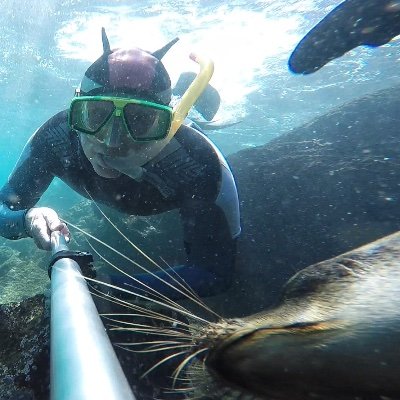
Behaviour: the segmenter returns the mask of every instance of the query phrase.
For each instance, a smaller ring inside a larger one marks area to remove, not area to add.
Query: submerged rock
[[[344,105],[316,119],[273,140],[264,146],[238,152],[229,158],[238,185],[241,204],[243,233],[239,243],[240,259],[238,265],[237,288],[232,290],[232,295],[238,297],[245,313],[252,313],[271,305],[275,300],[284,282],[297,271],[309,265],[332,257],[389,234],[400,229],[400,137],[399,133],[400,115],[399,86],[375,93]],[[227,305],[231,316],[235,311],[231,300]]]
[[[38,295],[29,299],[14,303],[0,305],[0,400],[26,400],[34,399],[39,400],[48,398],[49,386],[49,370],[50,366],[49,351],[49,308],[43,295]]]

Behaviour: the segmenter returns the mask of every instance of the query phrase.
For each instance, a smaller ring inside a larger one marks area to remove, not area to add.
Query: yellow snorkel
[[[209,59],[204,59],[192,53],[188,56],[194,61],[199,64],[200,70],[198,74],[186,91],[177,105],[172,110],[173,115],[170,129],[166,137],[162,139],[144,143],[141,143],[140,151],[137,152],[135,162],[137,166],[142,166],[156,157],[167,144],[171,141],[189,113],[190,109],[206,88],[214,70],[214,63]]]
[[[207,86],[214,72],[214,64],[212,60],[205,58],[203,58],[193,53],[189,54],[189,58],[199,64],[200,70],[198,74],[182,97],[180,101],[173,109],[173,118],[169,132],[166,138],[166,142],[169,142],[173,137],[184,121],[188,114],[191,108]]]

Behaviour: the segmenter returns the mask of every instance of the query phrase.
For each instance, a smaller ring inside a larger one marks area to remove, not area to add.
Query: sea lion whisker
[[[170,341],[164,340],[166,341],[160,340],[156,340],[154,341],[135,342],[134,343],[130,342],[124,343],[119,342],[118,344],[121,345],[125,345],[131,347],[146,345],[155,346],[153,345],[160,344],[180,344],[183,342],[177,341]]]
[[[205,352],[208,351],[208,348],[202,348],[185,358],[178,366],[175,370],[173,374],[173,387],[175,387],[176,381],[176,379],[179,375],[183,369],[192,359],[196,357],[200,354]]]
[[[140,314],[115,313],[109,314],[98,314],[101,316],[117,315],[134,317],[136,316],[139,318],[158,319],[178,325],[184,326],[193,329],[190,325],[183,322],[177,319],[170,318],[154,311],[140,306],[136,304],[130,303],[122,303],[120,299],[118,299],[111,295],[102,293],[97,293],[91,292],[91,294],[103,299],[105,299],[116,304],[139,312]]]
[[[167,317],[163,318],[158,316],[159,315],[154,315],[150,313],[148,315],[138,314],[122,314],[117,313],[119,314],[99,314],[100,316],[105,318],[109,318],[112,316],[125,316],[135,318],[135,317],[142,318],[148,318],[153,320],[157,320],[167,322],[169,322],[175,324],[174,329],[186,332],[188,332],[188,329],[180,328],[176,325],[179,325],[186,328],[191,328],[191,326],[190,325],[179,320]],[[125,323],[127,322],[129,321],[125,321]]]
[[[82,229],[76,225],[64,220],[63,221],[83,234],[89,237],[117,254],[131,263],[162,282],[200,306],[204,308],[203,304],[170,283],[164,280],[154,273],[128,257],[116,249]],[[112,263],[110,263],[111,266],[123,274],[151,291],[162,297],[164,301],[174,305],[174,307],[183,309],[182,313],[193,318],[202,320],[204,323],[210,323],[204,319],[199,317],[188,311],[183,307],[166,296],[159,293],[154,289],[143,283],[121,269]],[[104,285],[129,294],[134,293],[125,289],[103,282],[97,281],[97,283]],[[133,294],[148,301],[152,301],[158,304],[163,305],[152,298],[145,298],[144,296],[137,294]],[[106,260],[106,259],[97,252],[102,259]],[[206,307],[206,311],[208,311]]]
[[[151,310],[147,309],[136,304],[119,298],[109,293],[102,292],[101,290],[97,288],[93,285],[88,282],[90,289],[90,293],[94,296],[96,296],[102,299],[120,306],[147,314],[151,317]],[[95,280],[93,281],[99,283],[102,285],[107,286],[106,283],[99,281]],[[140,314],[140,316],[146,316],[148,315],[144,315]],[[114,285],[107,284],[111,287]],[[88,281],[90,280],[86,279]]]
[[[193,344],[188,342],[184,343],[180,342],[176,342],[175,344],[171,344],[170,347],[173,348],[186,348],[187,350],[188,351],[193,348]],[[167,344],[167,340],[166,343],[164,346],[161,344],[156,344],[148,346],[148,349],[162,349],[166,348]]]
[[[163,393],[166,394],[183,394],[185,395],[189,393],[195,389],[192,387],[188,387],[190,388],[179,388],[175,389],[163,390]],[[187,397],[184,398],[187,399]]]
[[[104,293],[95,289],[97,293],[92,293],[92,294],[126,308],[140,312],[139,316],[154,318],[159,317],[167,317],[163,314],[159,313],[154,310],[145,307],[138,304],[126,301],[118,298],[108,293]],[[173,319],[171,317],[171,322],[179,322],[179,320]],[[125,313],[120,315],[130,315]],[[129,292],[132,293],[134,292]]]
[[[108,329],[112,331],[119,331],[130,332],[145,333],[162,336],[167,336],[170,338],[174,338],[179,339],[186,340],[191,343],[192,337],[181,332],[178,332],[174,330],[170,330],[156,327],[152,326],[134,327],[129,327],[111,324],[107,324]]]
[[[123,327],[120,325],[123,325],[131,327],[141,327],[154,328],[162,330],[168,330],[172,332],[178,332],[175,330],[168,329],[157,327],[152,325],[136,323],[114,319],[109,317],[104,318],[114,323],[121,324],[118,326]]]
[[[157,352],[170,350],[174,350],[180,348],[186,348],[188,351],[189,349],[190,348],[186,345],[182,345],[161,347],[152,348],[150,347],[143,350],[138,350],[132,349],[128,347],[122,346],[118,343],[114,344],[117,345],[127,351],[129,351],[135,353],[152,353]]]
[[[110,219],[103,211],[97,203],[92,197],[90,193],[85,189],[87,193],[88,194],[98,210],[107,221],[124,239],[140,254],[151,263],[156,266],[158,267],[158,264],[150,257],[137,246],[119,229]]]
[[[151,318],[152,320],[156,320],[171,323],[175,325],[180,325],[181,327],[185,327],[190,328],[189,324],[174,318],[166,316],[163,315],[158,313],[149,311],[149,312],[145,314],[127,313],[126,314],[120,313],[116,313],[100,314],[100,315],[105,317],[106,318],[121,316],[134,318],[138,317],[139,318]],[[129,322],[130,321],[125,321],[125,323]],[[143,310],[137,310],[141,312]]]
[[[187,310],[183,307],[176,303],[177,307],[175,307],[172,305],[164,303],[153,298],[147,297],[141,294],[121,288],[118,288],[117,286],[104,282],[99,281],[93,278],[85,277],[85,280],[93,282],[98,283],[107,287],[117,289],[122,292],[135,296],[146,301],[146,302],[150,302],[161,306],[167,308],[180,314],[201,322],[205,324],[211,323],[203,318],[202,318]],[[133,304],[120,299],[121,305],[123,304],[128,306]]]
[[[205,304],[197,295],[193,296],[193,291],[190,287],[188,290],[188,284],[182,284],[183,279],[172,269],[174,271],[174,275],[179,277],[179,281],[167,271],[164,269],[130,240],[111,220],[103,211],[99,206],[93,199],[89,192],[88,194],[95,205],[102,215],[113,228],[137,251],[146,259],[173,280],[182,290],[179,289],[173,285],[156,275],[152,273],[152,275],[181,294],[185,295],[186,297],[202,307],[207,311],[213,314],[214,316],[219,317],[217,314],[208,307]],[[147,273],[151,272],[142,266],[140,267]]]
[[[148,345],[147,350],[156,351],[172,350],[179,349],[186,349],[186,351],[189,351],[193,346],[189,345],[191,344],[185,344],[179,343],[177,344],[172,344],[168,346],[165,344],[163,347],[161,344],[149,346]]]
[[[133,332],[135,333],[148,335],[161,336],[165,336],[169,338],[173,337],[180,338],[180,336],[175,335],[175,337],[172,333],[162,332],[164,331],[150,330],[137,328],[137,329],[122,328],[114,327],[110,326],[110,330],[115,331]],[[185,338],[188,342],[190,345],[188,338]]]
[[[190,324],[181,320],[171,317],[167,316],[164,314],[151,309],[145,308],[136,304],[128,303],[129,304],[128,308],[139,312],[140,314],[117,313],[103,314],[99,315],[110,316],[116,315],[125,316],[136,316],[155,320],[159,320],[173,324],[175,329],[180,329],[186,332],[189,330],[193,332],[202,332],[203,328],[207,325],[202,322],[197,321],[197,324]],[[189,314],[188,317],[193,318]],[[177,328],[178,324],[180,326]]]
[[[185,330],[170,329],[158,327],[150,325],[144,325],[131,323],[126,325],[122,326],[122,321],[112,321],[116,323],[121,323],[121,325],[106,324],[111,330],[118,331],[134,331],[138,329],[138,328],[142,329],[146,328],[150,331],[159,332],[165,333],[172,337],[181,338],[190,341],[192,340],[192,336],[190,335],[189,331]]]
[[[174,358],[187,353],[187,351],[182,351],[165,357],[154,365],[143,374],[140,377],[141,380],[151,372],[164,363]]]
[[[76,225],[62,218],[62,222],[64,222],[75,229],[79,232],[88,237],[101,244],[105,247],[119,255],[123,258],[127,260],[139,268],[144,268],[138,263],[128,257],[103,241]],[[122,273],[128,276],[131,276],[117,267],[116,268],[117,270]]]
[[[138,332],[139,330],[150,334],[153,333],[157,335],[163,336],[167,336],[171,338],[180,339],[189,343],[194,339],[189,334],[185,334],[185,332],[181,332],[169,329],[165,329],[149,326],[143,325],[145,326],[134,326],[133,323],[131,327],[107,324],[112,331],[123,331],[130,332],[128,331]]]
[[[128,257],[113,247],[74,224],[65,220],[63,221],[77,230],[81,233],[107,248],[145,272],[156,277],[161,280],[158,276],[140,264],[133,260]],[[92,245],[88,239],[85,239],[94,252],[103,260],[119,272],[133,280],[139,284],[145,287],[155,294],[163,296],[164,300],[171,302],[173,301],[167,297],[162,295],[152,288],[148,286],[142,282],[138,280],[111,262],[107,259]],[[114,289],[123,291],[121,287],[113,286]],[[106,284],[103,282],[97,281],[101,284]]]
[[[152,335],[164,336],[171,340],[172,338],[177,339],[181,339],[182,343],[186,343],[186,345],[192,344],[191,343],[190,338],[189,336],[184,336],[176,333],[172,331],[165,330],[149,329],[143,328],[138,327],[138,328],[111,329],[115,331],[121,330],[141,333]]]
[[[144,319],[148,319],[152,321],[157,320],[169,323],[174,326],[174,331],[180,331],[185,333],[189,331],[189,329],[193,331],[194,330],[189,324],[182,321],[181,320],[166,316],[164,314],[158,313],[152,310],[133,304],[129,303],[129,308],[139,313],[100,313],[99,316],[105,319],[119,323],[129,325],[135,325],[136,323],[129,321],[124,321],[111,317],[119,317],[117,316]],[[118,301],[113,301],[112,299],[108,301],[121,305]],[[106,298],[95,293],[91,293],[102,298]]]
[[[187,330],[182,330],[172,329],[143,324],[133,323],[118,320],[110,319],[110,321],[121,325],[115,325],[109,324],[110,327],[112,327],[112,330],[122,330],[126,331],[131,330],[136,330],[139,328],[144,328],[149,330],[158,332],[169,333],[170,335],[175,337],[186,338],[190,341],[191,336]]]
[[[149,333],[159,334],[165,336],[180,338],[186,338],[189,342],[190,336],[185,334],[184,333],[173,330],[156,327],[148,325],[144,325],[132,326],[131,327],[109,324],[107,324],[110,330],[117,331],[124,331],[129,332],[127,331],[140,332],[138,331]]]
[[[168,268],[171,268],[171,270],[175,275],[181,282],[190,293],[193,298],[197,300],[197,304],[201,304],[203,308],[218,319],[219,319],[223,318],[217,313],[209,307],[207,305],[200,297],[191,287],[191,286],[187,284],[185,280],[172,268],[170,266],[166,260],[163,259],[165,258],[160,257],[160,258],[165,264]]]
[[[191,379],[186,377],[177,377],[176,380],[187,384],[191,383]],[[174,391],[187,390],[187,386],[186,388],[172,388],[170,387],[166,389],[169,390]]]
[[[145,284],[141,281],[132,276],[116,266],[116,265],[106,258],[101,254],[97,250],[87,239],[88,244],[97,255],[110,266],[127,276],[139,285],[144,286],[146,289],[138,287],[125,283],[126,286],[129,286],[146,294],[146,298],[154,298],[167,303],[175,307],[179,307],[184,308],[169,298],[167,296],[163,295],[153,288]],[[117,290],[121,291],[123,289],[119,287],[113,287]],[[148,270],[141,266],[146,272]],[[134,292],[131,293],[136,295]],[[125,290],[130,290],[129,288]],[[153,296],[155,297],[148,297]]]
[[[170,388],[163,390],[163,393],[166,394],[186,394],[191,392],[195,389],[191,386],[190,387],[180,388],[176,388],[172,389]],[[185,399],[187,398],[186,396]]]

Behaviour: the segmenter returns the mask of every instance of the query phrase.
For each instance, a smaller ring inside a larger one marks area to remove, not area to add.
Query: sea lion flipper
[[[315,72],[330,61],[339,57],[358,46],[363,45],[376,47],[385,44],[400,33],[400,4],[392,0],[346,0],[338,6],[317,24],[299,43],[291,55],[288,62],[289,68],[293,73],[306,74]]]

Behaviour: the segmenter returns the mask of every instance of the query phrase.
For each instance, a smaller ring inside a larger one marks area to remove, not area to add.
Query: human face
[[[107,96],[98,96],[92,97],[85,96],[75,98],[71,105],[69,117],[70,126],[79,132],[83,151],[97,173],[101,176],[108,178],[115,178],[123,174],[136,177],[139,167],[152,159],[165,145],[167,135],[170,127],[172,116],[172,111],[170,107],[142,100],[118,98]]]
[[[137,176],[141,166],[152,160],[168,142],[169,138],[145,142],[138,142],[134,141],[126,129],[120,118],[111,118],[98,132],[95,136],[83,133],[79,133],[80,141],[85,155],[91,164],[96,173],[105,178],[116,178],[124,174],[134,178]]]

